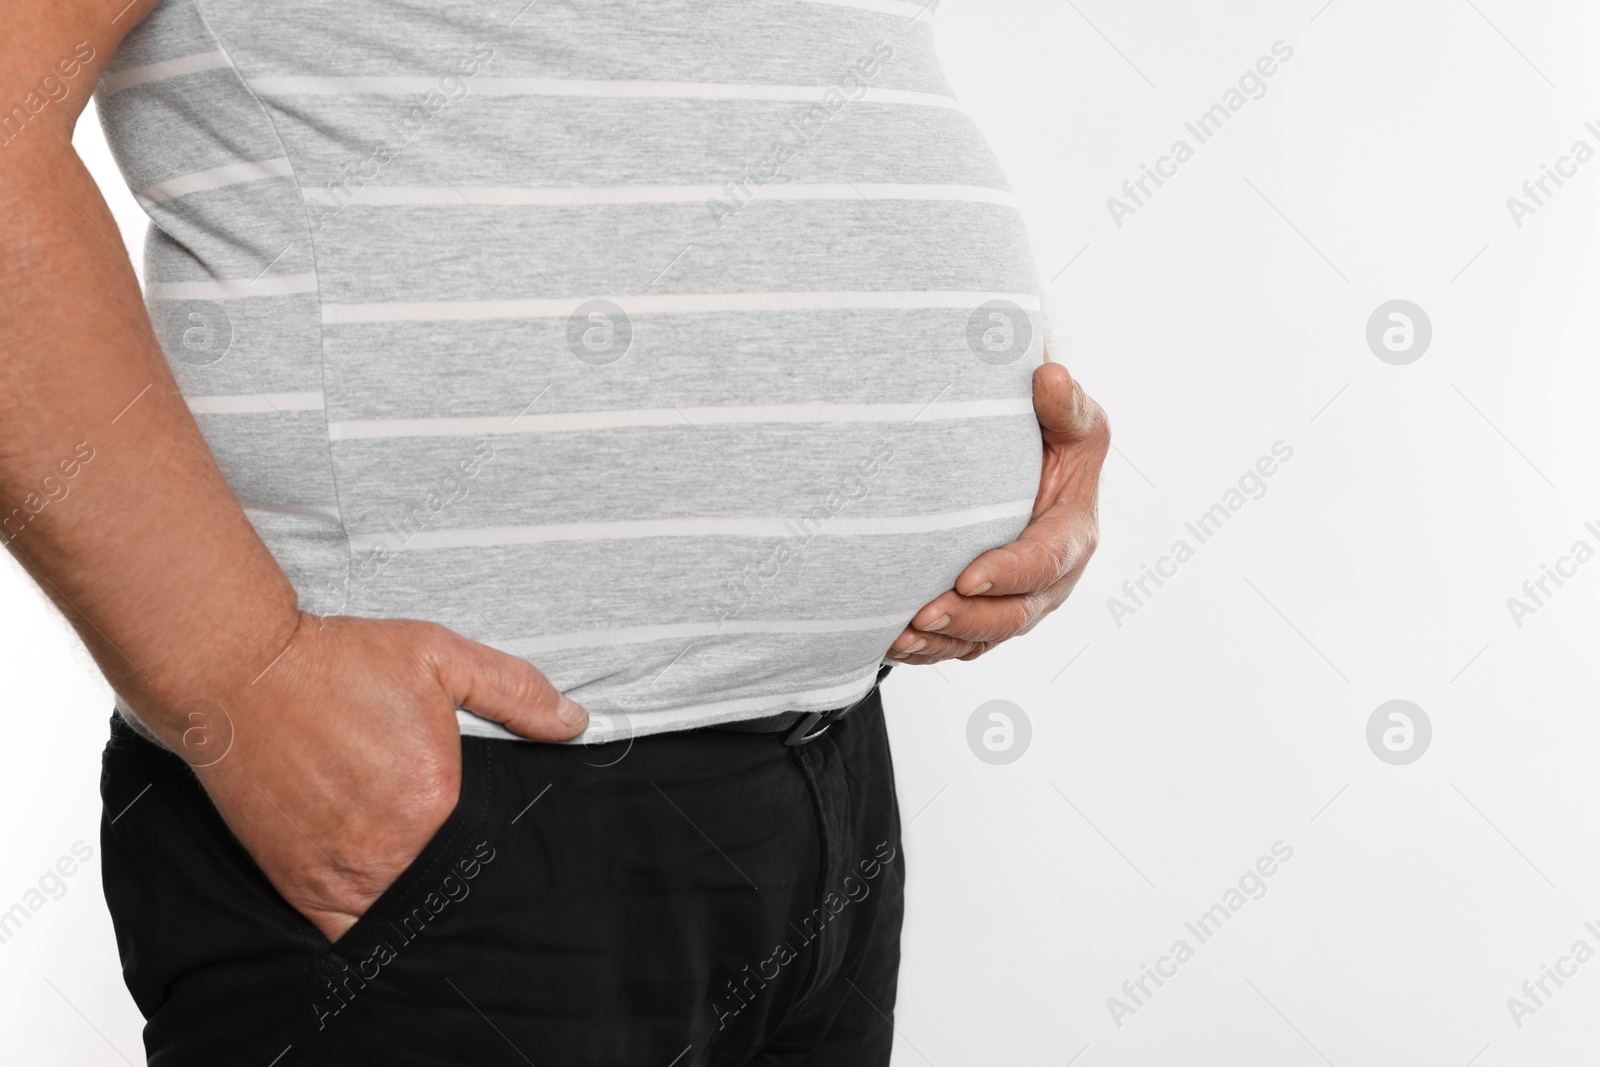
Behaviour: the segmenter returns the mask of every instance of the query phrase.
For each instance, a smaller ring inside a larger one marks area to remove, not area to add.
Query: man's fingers
[[[894,663],[914,666],[929,665],[956,660],[969,660],[977,658],[989,649],[990,645],[961,642],[953,642],[943,647],[951,649],[951,654],[936,652],[931,645],[915,653],[891,653],[889,658]],[[968,649],[964,654],[954,654],[962,649]]]
[[[973,660],[988,650],[988,646],[974,646],[974,651],[962,656],[948,656],[926,655],[920,653],[894,657],[891,661],[898,665],[916,666],[933,665],[958,660]]]
[[[910,662],[927,662],[964,656],[973,651],[973,644],[967,641],[931,633],[925,633],[907,629],[893,643],[890,650],[890,658]]]
[[[1032,521],[1012,543],[985,552],[963,570],[952,589],[923,607],[891,649],[891,658],[915,664],[946,658],[975,658],[992,645],[1028,630],[1068,595],[1098,544],[1098,527],[1095,505],[1100,468],[1110,443],[1109,426],[1103,411],[1058,363],[1045,363],[1034,372],[1033,401],[1044,442],[1044,461]]]
[[[1074,395],[1077,391],[1076,384],[1063,364],[1047,361],[1035,369],[1033,376],[1033,400],[1036,416],[1042,428],[1047,432],[1070,433],[1078,424]]]
[[[1028,526],[1013,543],[985,552],[970,564],[957,579],[955,590],[964,596],[1004,596],[1034,593],[1054,585],[1083,564],[1093,552],[1098,543],[1098,525],[1092,512],[1085,512],[1060,504],[1048,510]]]
[[[522,659],[445,631],[447,648],[438,663],[440,679],[457,705],[485,718],[501,723],[513,732],[532,740],[563,741],[581,734],[588,726],[588,712],[555,689],[541,672]]]
[[[314,909],[308,913],[302,913],[322,934],[331,943],[338,941],[358,920],[360,916],[347,913],[318,909]]]
[[[1090,440],[1104,435],[1109,441],[1109,423],[1102,408],[1075,382],[1065,367],[1059,363],[1045,362],[1034,371],[1033,398],[1036,416],[1046,439],[1060,442]]]
[[[1032,629],[1043,616],[1054,610],[1070,594],[1085,571],[1088,558],[1086,553],[1067,573],[1041,589],[1012,594],[987,593],[981,596],[965,597],[953,591],[946,592],[918,611],[906,633],[922,637],[936,635],[978,645],[997,644]],[[895,646],[900,647],[905,638],[903,634]]]
[[[917,628],[911,631],[921,637],[951,639],[962,644],[997,643],[1016,635],[1029,627],[1042,607],[1037,596],[1020,596],[963,598],[948,592],[928,606],[940,615],[929,624],[938,626],[937,632],[929,634]],[[922,620],[922,612],[912,623],[916,628]]]

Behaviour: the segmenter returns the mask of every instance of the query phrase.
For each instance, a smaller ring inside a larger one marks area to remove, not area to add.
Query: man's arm
[[[331,938],[337,938],[414,857],[454,806],[459,786],[458,704],[531,737],[557,741],[581,733],[587,717],[528,664],[427,623],[303,617],[294,590],[232,496],[173,380],[155,337],[115,221],[71,144],[72,130],[105,63],[127,31],[159,3],[152,0],[8,0],[7,34],[0,35],[0,119],[18,108],[23,122],[1,123],[0,222],[0,539],[68,617],[115,688],[155,734],[182,755],[189,703],[202,700],[223,710],[233,732],[228,757],[197,772],[220,812],[278,889]]]
[[[50,101],[0,148],[0,353],[0,426],[0,536],[76,626],[115,688],[131,700],[159,706],[189,693],[202,671],[260,672],[297,626],[296,597],[225,485],[174,384],[146,316],[138,285],[111,214],[71,144],[72,128],[122,31],[156,4],[141,0],[114,25],[115,0],[79,0],[70,4],[23,2],[19,27],[0,46],[0,108],[29,115],[28,97]],[[68,88],[66,98],[53,102],[40,91],[46,77]],[[72,79],[64,77],[59,62],[92,55]],[[58,485],[70,491],[70,499],[40,506]]]

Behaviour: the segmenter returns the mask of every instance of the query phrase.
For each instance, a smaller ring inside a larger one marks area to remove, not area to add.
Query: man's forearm
[[[298,620],[294,591],[234,499],[180,395],[151,329],[133,270],[103,199],[70,144],[70,129],[35,128],[0,149],[0,459],[0,538],[70,619],[117,690],[138,709],[154,712],[252,680],[285,646]],[[11,92],[29,79],[23,71],[0,76],[0,90]],[[104,56],[85,75],[91,85]]]

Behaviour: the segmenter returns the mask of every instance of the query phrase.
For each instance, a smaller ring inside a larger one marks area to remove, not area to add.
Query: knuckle
[[[1076,384],[1077,405],[1081,424],[1084,428],[1086,437],[1098,443],[1109,445],[1112,436],[1109,418],[1103,407],[1083,390],[1082,386]]]
[[[964,611],[951,614],[951,621],[939,636],[943,639],[949,639],[964,640],[968,639],[975,626],[975,617],[973,611]]]
[[[405,788],[401,824],[418,815],[423,818],[446,803],[454,803],[459,789],[461,772],[459,757],[451,747],[443,750],[418,753],[413,762],[410,779]]]
[[[404,620],[400,625],[403,636],[415,645],[436,650],[450,650],[454,633],[442,625],[434,622],[419,620]]]
[[[1100,536],[1097,517],[1091,512],[1077,517],[1049,547],[1049,561],[1048,580],[1043,584],[1046,588],[1064,579],[1083,566],[1098,549]]]
[[[536,675],[532,683],[534,694],[532,699],[536,702],[541,711],[554,713],[561,707],[563,694],[540,675]]]
[[[949,637],[951,646],[958,646],[964,651],[973,641],[981,640],[993,626],[990,615],[991,605],[974,605],[972,610],[964,613],[943,632]]]
[[[1005,640],[1015,632],[1018,609],[1018,603],[1014,600],[995,603],[982,626],[973,626],[966,635],[968,647],[963,649],[963,654],[970,653],[971,646]]]
[[[1094,555],[1100,544],[1100,530],[1097,518],[1091,517],[1086,523],[1082,534],[1081,551],[1079,557],[1081,563]]]
[[[1045,580],[1040,584],[1047,585],[1057,580],[1072,567],[1076,554],[1075,550],[1077,539],[1073,534],[1069,533],[1063,537],[1041,544],[1039,548],[1039,572]]]
[[[524,663],[519,667],[511,667],[516,672],[515,689],[521,702],[536,712],[547,713],[554,711],[558,702],[556,691],[538,671]]]

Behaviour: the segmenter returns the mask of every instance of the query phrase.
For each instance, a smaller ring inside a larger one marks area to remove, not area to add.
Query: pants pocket
[[[368,984],[381,980],[384,969],[411,950],[414,943],[437,934],[437,926],[464,906],[483,865],[494,860],[494,848],[484,834],[497,798],[496,766],[498,741],[463,736],[461,787],[456,808],[409,866],[338,941],[330,943],[312,928],[317,948],[310,976],[310,995],[313,1032],[325,1030],[334,1018],[359,1001]]]

